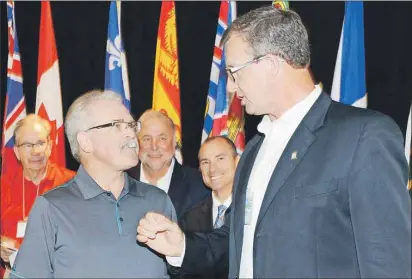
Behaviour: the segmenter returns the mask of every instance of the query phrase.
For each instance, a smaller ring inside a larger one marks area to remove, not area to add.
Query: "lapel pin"
[[[296,160],[297,158],[297,153],[298,155],[297,151],[293,151],[295,152],[292,152],[291,156],[291,160]]]

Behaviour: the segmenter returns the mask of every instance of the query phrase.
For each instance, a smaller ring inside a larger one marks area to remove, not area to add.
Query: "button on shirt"
[[[126,175],[125,185],[118,199],[98,185],[81,165],[74,179],[38,198],[29,217],[25,239],[17,256],[12,277],[39,278],[134,278],[138,277],[151,278],[168,278],[164,258],[150,251],[145,245],[137,244],[136,239],[136,230],[139,220],[149,211],[156,211],[176,221],[176,217],[173,206],[168,196],[161,190],[137,181]]]
[[[279,118],[273,121],[270,120],[269,116],[265,115],[258,127],[258,131],[266,135],[257,155],[248,183],[248,190],[253,196],[251,221],[249,225],[245,224],[239,276],[241,278],[253,278],[253,248],[254,236],[257,220],[262,202],[270,179],[273,172],[286,146],[299,124],[315,102],[322,92],[321,88],[317,85],[314,90],[303,100],[288,110]]]
[[[173,157],[171,164],[168,169],[167,173],[161,178],[159,179],[155,185],[156,186],[163,190],[167,194],[170,187],[170,184],[173,172],[175,161],[175,160]],[[145,177],[143,166],[143,164],[141,164],[140,169],[140,181],[149,184],[151,184]]]

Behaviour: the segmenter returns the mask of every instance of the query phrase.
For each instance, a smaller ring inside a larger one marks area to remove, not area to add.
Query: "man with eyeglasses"
[[[307,31],[298,14],[292,10],[282,11],[269,5],[246,13],[234,20],[222,37],[228,73],[228,91],[237,93],[248,114],[263,115],[258,134],[249,141],[239,162],[235,176],[230,217],[224,226],[209,233],[182,233],[177,224],[156,213],[149,213],[139,223],[137,239],[163,254],[183,257],[181,262],[170,262],[173,266],[180,267],[179,274],[190,274],[211,269],[229,259],[229,278],[411,278],[411,204],[406,188],[408,169],[404,154],[402,133],[393,120],[378,112],[353,107],[335,102],[313,82],[310,72],[310,49]]]
[[[164,191],[131,178],[124,172],[138,163],[138,145],[136,135],[140,129],[140,123],[135,121],[123,103],[121,96],[113,92],[96,90],[84,94],[75,100],[68,110],[65,121],[65,130],[73,156],[81,163],[75,178],[38,198],[29,217],[25,239],[17,256],[11,277],[45,278],[167,278],[167,271],[164,257],[136,242],[136,229],[138,221],[147,211],[157,211],[176,221],[176,214],[170,199]]]
[[[50,138],[51,127],[48,121],[35,114],[30,114],[17,122],[14,131],[14,137],[15,141],[14,152],[20,163],[19,169],[4,174],[1,179],[1,259],[4,267],[10,268],[10,262],[9,257],[16,253],[23,240],[27,218],[36,198],[49,190],[70,180],[76,173],[49,161],[52,145]]]

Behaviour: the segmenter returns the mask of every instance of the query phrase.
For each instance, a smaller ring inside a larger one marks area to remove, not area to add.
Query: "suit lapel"
[[[253,167],[255,159],[257,155],[264,138],[265,137],[260,134],[254,137],[248,144],[244,152],[241,157],[237,170],[237,172],[234,183],[234,187],[233,194],[234,192],[233,202],[232,217],[234,220],[231,224],[231,228],[233,228],[235,245],[237,258],[237,263],[240,264],[240,260],[243,240],[244,219],[246,191],[251,171]]]
[[[170,184],[168,192],[168,194],[175,208],[176,212],[180,212],[180,202],[181,198],[182,196],[183,198],[185,189],[183,189],[184,174],[182,168],[182,167],[176,160],[175,163],[173,170]]]
[[[264,197],[259,214],[256,226],[256,232],[261,221],[268,209],[274,198],[280,189],[299,163],[301,162],[312,143],[317,139],[314,132],[323,125],[324,118],[332,100],[324,93],[322,93],[297,128],[290,140],[280,158],[275,169],[272,174],[266,191]]]
[[[214,223],[213,216],[213,203],[212,196],[209,196],[202,206],[202,210],[203,218],[199,218],[198,220],[200,224],[199,225],[203,231],[213,230],[213,221]]]

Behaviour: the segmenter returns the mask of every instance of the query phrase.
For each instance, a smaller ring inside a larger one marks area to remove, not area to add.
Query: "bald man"
[[[141,130],[137,135],[139,143],[139,157],[140,163],[127,173],[138,180],[158,187],[164,191],[169,195],[174,206],[179,221],[183,214],[210,195],[211,191],[207,189],[203,183],[202,178],[198,170],[179,164],[175,158],[176,147],[175,126],[171,118],[160,112],[153,110],[148,110],[143,113],[139,119],[141,123]]]

